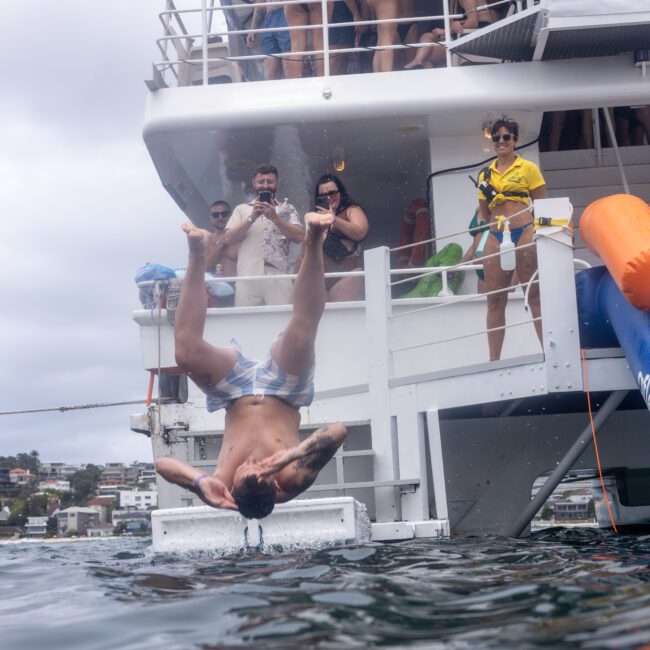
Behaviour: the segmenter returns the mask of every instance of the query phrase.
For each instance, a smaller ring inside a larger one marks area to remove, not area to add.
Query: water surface
[[[436,541],[427,540],[303,551],[253,551],[235,556],[154,557],[148,540],[126,539],[54,544],[28,543],[0,544],[0,634],[4,648],[129,649],[154,648],[349,648],[373,646],[439,648],[650,648],[650,535],[625,536],[591,529],[570,530],[550,529],[523,540],[489,537]]]

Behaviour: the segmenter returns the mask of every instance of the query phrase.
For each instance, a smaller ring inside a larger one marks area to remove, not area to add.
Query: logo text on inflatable
[[[650,409],[650,374],[646,374],[645,378],[640,370],[637,376],[637,381],[644,400],[648,408]]]

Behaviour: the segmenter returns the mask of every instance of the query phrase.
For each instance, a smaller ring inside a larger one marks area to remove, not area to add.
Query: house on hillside
[[[99,514],[99,523],[105,523],[109,521],[109,511],[115,503],[115,498],[112,496],[99,496],[87,501],[86,507],[96,510]]]
[[[127,509],[132,508],[134,509],[145,510],[157,507],[157,491],[153,490],[144,491],[132,490],[119,492],[120,500],[120,509]]]
[[[45,480],[69,480],[70,477],[85,467],[85,465],[75,464],[70,464],[62,462],[41,462],[39,472],[40,477]]]
[[[87,536],[92,538],[101,537],[109,537],[113,535],[114,526],[109,523],[101,522],[92,527],[88,527],[87,532]]]
[[[51,490],[62,492],[70,492],[71,490],[70,482],[66,480],[52,479],[39,480],[38,489],[42,491]]]
[[[151,519],[150,512],[142,510],[113,510],[112,520],[114,527],[121,523],[125,523],[127,526],[132,523],[137,524],[134,529],[140,530],[140,524],[144,524],[147,529],[151,529]]]
[[[12,485],[18,486],[22,486],[27,485],[36,478],[35,476],[28,471],[20,468],[16,468],[9,470],[10,478]]]
[[[95,510],[91,508],[77,507],[71,507],[59,511],[57,515],[57,526],[58,534],[62,536],[71,531],[75,531],[80,535],[86,535],[89,527],[96,527],[99,522],[99,513]]]
[[[593,521],[594,517],[593,504],[593,498],[591,495],[577,494],[555,502],[554,507],[554,518],[557,523],[570,522],[578,522]]]
[[[27,537],[38,538],[45,537],[47,530],[48,516],[42,517],[28,517],[25,527],[25,533]]]

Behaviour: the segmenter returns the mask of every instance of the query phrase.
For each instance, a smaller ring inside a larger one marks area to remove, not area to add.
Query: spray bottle
[[[502,216],[497,216],[496,218],[499,230],[503,230],[503,237],[500,246],[500,259],[501,269],[504,271],[511,271],[515,269],[516,262],[515,251],[515,246],[512,241],[509,226],[509,221]]]

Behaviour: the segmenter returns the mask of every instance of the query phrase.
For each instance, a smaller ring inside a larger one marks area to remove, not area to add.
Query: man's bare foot
[[[191,252],[195,254],[204,254],[210,242],[211,234],[209,231],[199,228],[188,222],[181,225],[182,230],[186,233],[188,241],[188,245]]]
[[[331,212],[326,212],[320,213],[314,212],[310,212],[305,215],[305,242],[313,244],[322,242],[326,235],[328,229],[332,224],[334,220],[334,217]]]

